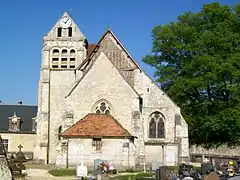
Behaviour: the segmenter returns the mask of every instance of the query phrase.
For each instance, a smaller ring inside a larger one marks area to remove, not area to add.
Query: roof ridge
[[[86,115],[70,127],[63,132],[62,131],[61,135],[66,137],[75,136],[93,136],[112,137],[130,137],[132,136],[127,129],[124,128],[112,115],[104,114],[89,113]],[[109,128],[112,130],[110,131],[105,131],[105,128]],[[103,118],[96,118],[98,117],[105,117]],[[95,128],[97,128],[97,132],[96,130]],[[100,134],[96,134],[96,132],[98,133]]]
[[[0,104],[0,106],[25,106],[38,107],[37,105],[24,104],[18,105],[20,104]]]

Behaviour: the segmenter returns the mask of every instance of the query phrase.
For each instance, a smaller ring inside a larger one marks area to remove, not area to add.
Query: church
[[[140,166],[144,163],[150,166],[154,163],[169,165],[175,165],[189,160],[188,126],[181,114],[180,109],[148,76],[124,47],[112,30],[107,29],[97,43],[90,43],[70,16],[66,12],[43,38],[42,57],[38,95],[38,109],[36,121],[36,142],[34,146],[34,158],[49,163],[64,165],[76,165],[82,162],[86,165],[92,166],[95,159],[101,159],[107,161],[117,168],[132,168]]]

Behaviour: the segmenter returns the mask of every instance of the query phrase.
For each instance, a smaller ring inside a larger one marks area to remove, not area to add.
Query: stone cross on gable
[[[23,147],[21,144],[17,147],[19,148],[19,152],[21,152],[21,150]]]

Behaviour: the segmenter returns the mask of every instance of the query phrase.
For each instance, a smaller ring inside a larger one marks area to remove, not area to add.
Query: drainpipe
[[[69,166],[69,153],[68,155],[69,151],[69,138],[66,143],[67,143],[67,148],[66,161],[66,168],[70,167]]]

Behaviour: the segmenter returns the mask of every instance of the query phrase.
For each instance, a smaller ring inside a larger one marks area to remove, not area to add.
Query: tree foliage
[[[155,75],[157,82],[159,82],[162,88],[181,108],[182,113],[189,125],[189,136],[191,144],[203,144],[209,147],[226,143],[231,146],[240,143],[240,4],[233,7],[225,6],[215,3],[204,5],[200,12],[196,13],[191,12],[187,12],[179,16],[176,22],[172,22],[166,25],[158,25],[154,27],[152,31],[153,43],[152,52],[143,59],[144,62],[152,66],[156,69]]]

